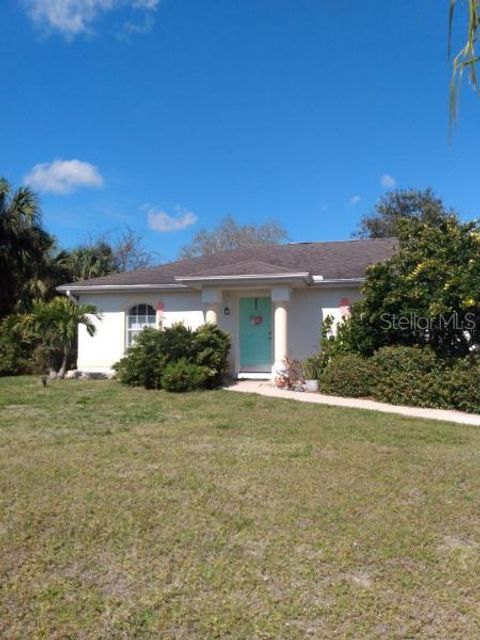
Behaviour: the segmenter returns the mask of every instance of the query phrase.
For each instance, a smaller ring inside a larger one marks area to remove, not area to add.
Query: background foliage
[[[180,258],[188,258],[215,253],[220,251],[237,249],[245,247],[278,244],[288,241],[288,235],[284,227],[274,220],[258,225],[253,224],[245,225],[238,224],[232,216],[226,216],[214,230],[210,231],[203,229],[199,230],[195,235],[190,244],[183,247],[180,252]]]
[[[431,188],[423,190],[409,189],[399,189],[388,192],[380,197],[372,211],[363,215],[354,236],[361,238],[381,238],[396,237],[400,231],[400,222],[404,220],[416,220],[425,224],[434,226],[449,216],[456,215],[454,210],[446,209],[441,199],[437,197]]]

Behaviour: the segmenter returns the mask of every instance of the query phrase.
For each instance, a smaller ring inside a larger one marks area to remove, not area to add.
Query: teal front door
[[[245,372],[270,372],[272,363],[271,358],[271,297],[240,297],[239,320],[240,360],[240,371]]]

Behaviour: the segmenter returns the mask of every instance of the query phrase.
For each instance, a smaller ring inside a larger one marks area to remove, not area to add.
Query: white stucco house
[[[360,289],[368,266],[391,257],[397,248],[395,239],[363,239],[337,242],[312,242],[247,248],[168,263],[155,267],[62,285],[57,289],[81,302],[94,304],[102,314],[94,336],[90,337],[82,325],[79,330],[77,367],[80,371],[108,373],[145,325],[163,329],[179,321],[193,329],[206,322],[215,323],[231,335],[230,372],[235,377],[269,377],[286,355],[301,360],[317,352],[321,325],[327,314],[339,320],[361,295]]]

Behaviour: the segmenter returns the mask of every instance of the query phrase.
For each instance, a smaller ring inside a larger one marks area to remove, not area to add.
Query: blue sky
[[[466,218],[479,215],[478,145],[480,129],[480,99],[462,91],[459,122],[448,145],[448,90],[450,71],[446,55],[448,0],[160,0],[3,0],[0,8],[2,76],[0,87],[0,172],[16,185],[27,179],[41,194],[45,224],[68,247],[99,232],[114,232],[126,224],[144,236],[145,244],[170,260],[201,226],[212,227],[228,212],[243,222],[279,219],[294,241],[349,238],[359,219],[389,187],[431,187]]]

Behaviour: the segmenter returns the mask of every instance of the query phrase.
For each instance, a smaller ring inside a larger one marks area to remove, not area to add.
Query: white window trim
[[[127,349],[133,345],[135,338],[144,328],[149,327],[157,328],[157,323],[156,312],[153,306],[147,303],[139,303],[127,309],[126,320],[126,328],[125,343]],[[139,328],[130,328],[130,320],[133,316],[138,320],[138,316],[144,316],[148,319],[146,323],[135,323],[142,326]],[[145,306],[146,314],[138,314],[138,307]],[[131,312],[135,311],[135,313]]]

